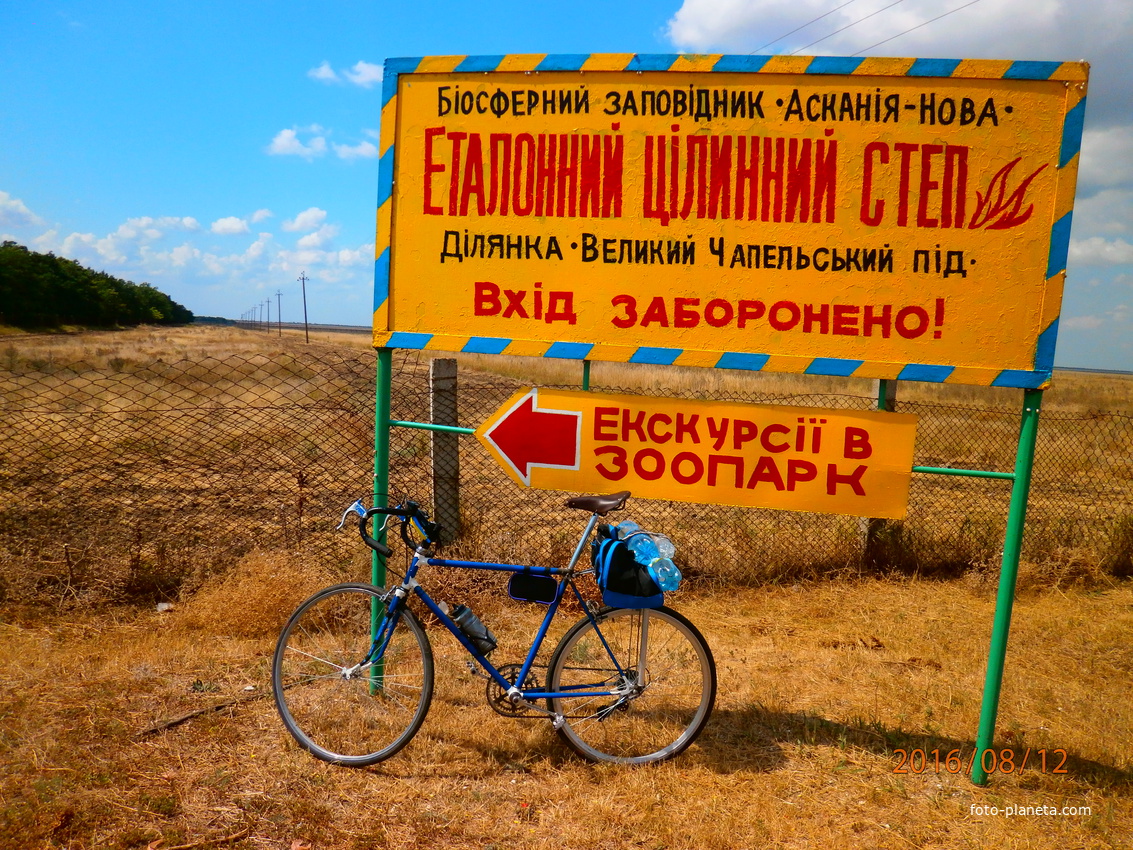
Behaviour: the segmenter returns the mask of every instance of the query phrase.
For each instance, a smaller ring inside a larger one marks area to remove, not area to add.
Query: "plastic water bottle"
[[[641,531],[640,526],[631,520],[627,520],[620,523],[616,526],[616,530],[618,539],[625,540],[635,533]]]
[[[678,589],[682,576],[681,572],[668,557],[654,559],[649,566],[655,582],[663,592],[672,592]]]
[[[459,604],[452,608],[452,618],[461,630],[484,655],[493,651],[497,645],[497,640],[493,634],[466,605]]]
[[[626,539],[626,543],[633,554],[638,563],[647,566],[660,557],[660,553],[652,535],[646,532],[638,532]]]
[[[658,534],[653,534],[654,541],[657,545],[659,553],[659,557],[667,559],[671,559],[675,553],[675,547],[671,540],[666,535]]]

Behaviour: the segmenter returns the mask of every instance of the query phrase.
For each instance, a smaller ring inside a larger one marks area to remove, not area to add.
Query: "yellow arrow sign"
[[[522,486],[578,492],[609,492],[626,489],[648,498],[887,518],[904,518],[913,462],[916,419],[911,415],[674,399],[531,388],[517,393],[476,430],[476,435],[510,476]]]

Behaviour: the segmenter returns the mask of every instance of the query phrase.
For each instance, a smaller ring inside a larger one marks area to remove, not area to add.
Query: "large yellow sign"
[[[387,62],[375,309],[375,345],[1020,386],[1042,386],[1050,376],[1063,283],[1087,73],[1085,64],[751,57],[441,57]]]
[[[514,394],[475,434],[516,482],[527,487],[585,492],[607,492],[624,489],[648,494],[650,498],[888,518],[904,518],[913,461],[915,417],[908,415],[697,401],[531,388]]]

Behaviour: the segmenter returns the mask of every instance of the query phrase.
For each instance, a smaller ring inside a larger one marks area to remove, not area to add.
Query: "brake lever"
[[[347,519],[352,512],[356,514],[360,517],[364,517],[366,513],[366,509],[362,502],[361,497],[345,510],[340,521],[334,530],[340,531],[345,525]]]

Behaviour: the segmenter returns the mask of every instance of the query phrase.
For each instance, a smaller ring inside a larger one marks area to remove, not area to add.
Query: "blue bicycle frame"
[[[389,595],[384,616],[374,635],[370,651],[360,667],[370,664],[378,669],[390,639],[399,622],[407,598],[412,592],[453,635],[483,669],[487,675],[511,697],[527,701],[560,698],[605,697],[624,697],[623,685],[612,689],[602,682],[573,686],[566,690],[552,691],[542,688],[523,689],[518,683],[526,681],[568,585],[578,600],[603,644],[623,683],[627,680],[625,672],[599,630],[596,618],[575,586],[573,580],[574,570],[598,522],[598,515],[592,515],[567,568],[528,566],[490,562],[453,560],[429,557],[424,547],[418,547],[403,580]],[[422,561],[429,565],[543,576],[557,579],[556,591],[514,683],[508,680],[476,646],[445,611],[415,580]]]

